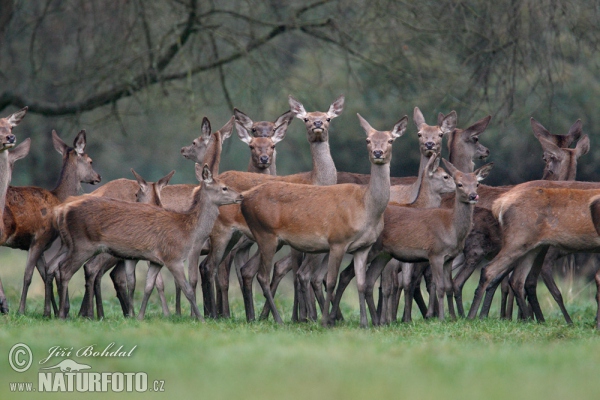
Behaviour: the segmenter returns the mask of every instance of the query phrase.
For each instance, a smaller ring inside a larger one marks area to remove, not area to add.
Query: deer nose
[[[383,151],[381,150],[374,150],[373,153],[374,157],[380,159],[378,158],[382,158],[383,154]]]
[[[469,201],[477,201],[479,197],[476,193],[473,193],[469,194]]]
[[[269,157],[265,155],[261,155],[263,156],[260,156],[260,163],[265,164],[269,162]]]
[[[314,120],[314,125],[316,128],[320,128],[322,125],[323,124],[322,121],[317,121],[319,120],[315,121]]]
[[[15,135],[10,134],[10,135],[7,136],[7,139],[8,143],[14,143],[16,139]]]
[[[435,143],[433,142],[426,142],[425,145],[428,150],[434,149],[433,148],[435,145]]]

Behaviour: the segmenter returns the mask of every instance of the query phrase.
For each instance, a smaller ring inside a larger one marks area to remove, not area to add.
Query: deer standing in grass
[[[203,319],[196,304],[194,295],[184,273],[184,262],[195,243],[205,241],[219,213],[219,205],[239,203],[244,197],[213,177],[209,167],[205,164],[202,170],[202,181],[193,193],[192,207],[186,212],[171,211],[148,204],[132,203],[107,198],[87,196],[81,199],[74,200],[55,209],[54,216],[63,244],[67,250],[66,257],[58,265],[61,280],[59,318],[66,318],[67,314],[66,306],[68,282],[85,261],[99,252],[107,252],[117,257],[132,259],[143,259],[151,262],[145,287],[144,296],[138,318],[143,319],[149,297],[154,286],[156,277],[162,266],[166,266],[170,271],[189,302],[196,318]],[[48,273],[53,274],[55,269],[51,269]]]
[[[31,282],[34,269],[38,263],[43,263],[41,258],[42,254],[59,235],[52,224],[52,209],[62,203],[67,197],[77,195],[81,190],[81,182],[94,184],[100,183],[101,177],[92,167],[92,159],[85,153],[86,141],[86,133],[82,130],[77,134],[72,147],[68,146],[53,129],[52,138],[54,147],[62,156],[62,168],[56,187],[51,191],[41,188],[32,186],[18,187],[8,187],[4,217],[5,229],[2,245],[28,251],[24,277],[24,281],[19,308],[19,313],[25,313],[27,293]],[[47,276],[44,265],[38,268],[43,280]]]
[[[402,118],[391,131],[376,131],[359,115],[360,124],[367,134],[367,147],[371,164],[371,178],[368,186],[345,184],[321,187],[313,186],[303,186],[280,182],[269,183],[245,192],[245,197],[241,209],[260,251],[260,267],[258,279],[276,322],[282,322],[270,292],[269,277],[272,260],[280,241],[300,251],[312,253],[329,252],[326,295],[322,324],[326,327],[334,322],[329,317],[329,308],[337,280],[339,268],[343,255],[347,252],[354,255],[361,310],[361,326],[367,326],[364,292],[365,263],[367,254],[383,228],[383,213],[389,200],[391,151],[394,140],[402,135],[406,129],[407,117]],[[253,300],[246,284],[243,290],[247,316],[253,316]]]
[[[345,98],[341,95],[331,104],[327,112],[307,112],[302,104],[291,96],[289,96],[290,109],[295,116],[304,121],[312,155],[313,167],[311,171],[285,176],[275,176],[236,171],[228,171],[221,174],[220,178],[235,189],[241,192],[252,188],[268,181],[275,181],[311,185],[332,185],[336,183],[337,175],[335,165],[331,156],[328,139],[330,122],[342,113]],[[216,269],[238,240],[242,233],[249,237],[252,236],[238,205],[224,206],[210,236],[211,248],[207,257],[203,262],[201,267],[204,301],[206,314],[213,317],[217,317],[216,303],[214,299],[214,278]],[[253,256],[241,270],[243,280],[251,282],[259,269],[258,257]],[[222,294],[227,293],[223,289],[224,283],[220,278],[218,282]],[[297,257],[291,259],[296,261]]]

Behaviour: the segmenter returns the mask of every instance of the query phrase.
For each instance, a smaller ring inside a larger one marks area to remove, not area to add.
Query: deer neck
[[[430,208],[439,207],[441,203],[442,197],[440,193],[433,190],[430,179],[424,175],[426,174],[423,170],[421,173],[423,174],[421,186],[418,196],[413,205],[417,206],[421,208]]]
[[[69,159],[67,158],[64,162],[61,170],[61,174],[58,181],[56,186],[51,192],[62,202],[70,196],[75,196],[82,192],[81,184],[76,172],[76,168],[75,166],[71,168],[69,164]]]
[[[424,175],[427,164],[430,158],[422,154],[421,154],[420,164],[417,179],[411,186],[411,190],[410,199],[408,204],[412,204],[418,200],[423,190]]]
[[[221,158],[222,147],[220,135],[214,133],[209,146],[206,151],[204,158],[203,163],[208,165],[214,177],[219,174],[220,156]]]
[[[337,184],[337,171],[331,155],[329,143],[327,142],[311,142],[310,146],[313,164],[312,174],[313,180],[313,184],[323,186]]]
[[[449,160],[458,170],[462,172],[469,173],[473,172],[475,165],[471,158],[462,154],[456,144],[459,138],[458,138],[455,130],[449,134],[448,139],[448,149],[449,151],[448,156]]]
[[[380,217],[388,206],[390,195],[390,162],[383,164],[371,164],[371,172],[369,184],[365,196],[365,206],[372,218],[376,219]]]
[[[5,150],[0,152],[0,234],[3,234],[4,228],[3,218],[6,201],[6,196],[9,185],[11,178],[11,171],[9,159],[9,150]]]
[[[458,193],[455,197],[455,202],[453,212],[453,228],[455,232],[457,238],[461,241],[465,239],[471,229],[473,216],[474,204],[466,203],[459,200]]]
[[[192,229],[191,235],[193,239],[194,243],[199,243],[200,240],[204,241],[208,237],[219,214],[219,206],[217,205],[210,199],[205,190],[200,189],[195,191],[194,195],[194,199],[191,207],[187,214],[187,218],[189,218],[189,225]]]

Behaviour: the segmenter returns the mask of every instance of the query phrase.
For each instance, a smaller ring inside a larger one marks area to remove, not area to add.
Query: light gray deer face
[[[307,132],[307,138],[310,143],[321,142],[328,142],[328,132],[330,121],[342,113],[344,105],[344,96],[340,95],[331,105],[327,112],[318,112],[318,111],[307,113],[302,104],[291,96],[289,96],[289,103],[291,111],[296,115],[296,117],[304,121]]]
[[[213,176],[207,164],[200,168],[200,164],[196,164],[196,174],[202,178],[200,185],[203,196],[208,196],[208,198],[213,204],[222,205],[237,203],[241,203],[243,196],[223,183],[218,179]]]
[[[20,123],[24,117],[28,109],[27,107],[26,107],[4,118],[0,118],[0,151],[2,151],[13,147],[16,143],[16,137],[12,133],[12,129]]]
[[[395,139],[403,135],[406,129],[408,118],[405,116],[396,123],[391,131],[378,131],[371,127],[371,126],[364,118],[357,114],[361,125],[367,136],[366,142],[371,163],[378,164],[386,164],[391,161],[392,153],[392,145]]]
[[[476,204],[479,198],[477,190],[480,181],[487,177],[493,166],[493,163],[489,163],[483,166],[471,173],[465,173],[459,170],[447,160],[443,159],[444,164],[446,168],[451,175],[456,185],[456,193],[457,199],[461,202],[471,204]]]
[[[443,168],[439,167],[441,157],[434,155],[428,160],[425,170],[427,179],[432,192],[440,195],[455,192],[456,188],[455,182],[449,174]]]
[[[421,154],[427,157],[431,157],[432,154],[441,154],[442,140],[445,134],[452,132],[456,128],[457,116],[455,111],[450,112],[450,113],[442,118],[440,118],[439,125],[431,126],[426,124],[422,113],[418,107],[415,107],[413,117],[414,122],[417,127]]]
[[[203,163],[206,157],[208,148],[209,149],[213,143],[213,140],[219,139],[222,143],[231,136],[233,129],[233,117],[219,130],[213,134],[211,134],[211,124],[207,117],[204,117],[201,126],[201,134],[198,138],[194,139],[191,145],[182,147],[181,149],[181,153],[183,157],[197,163]]]
[[[86,133],[84,129],[79,132],[74,140],[72,149],[60,138],[55,130],[52,130],[52,137],[54,148],[63,156],[63,163],[75,163],[76,165],[75,171],[79,182],[88,183],[93,185],[97,184],[101,181],[101,177],[93,168],[93,163],[91,158],[85,153],[86,143]]]
[[[487,158],[490,153],[489,149],[482,145],[479,140],[479,136],[483,133],[489,124],[492,116],[487,116],[476,122],[472,125],[465,129],[455,129],[453,133],[448,136],[448,147],[450,152],[454,154],[454,157],[459,157],[466,160],[483,159]]]

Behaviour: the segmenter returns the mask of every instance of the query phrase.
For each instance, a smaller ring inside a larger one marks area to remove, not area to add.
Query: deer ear
[[[17,126],[21,121],[24,117],[27,111],[28,111],[28,107],[24,107],[24,108],[14,113],[7,117],[8,123],[13,127]]]
[[[459,170],[451,163],[447,160],[446,159],[442,159],[443,162],[446,169],[450,174],[453,178],[458,171],[459,173]]]
[[[374,130],[368,122],[358,113],[357,112],[358,119],[359,117],[359,122],[361,126],[367,135],[367,136]]]
[[[64,141],[60,138],[55,130],[52,130],[52,137],[53,145],[56,151],[63,155],[67,152],[68,146]]]
[[[76,152],[80,155],[84,154],[86,145],[86,132],[85,130],[81,130],[77,135],[75,139],[74,140],[73,146]]]
[[[242,123],[236,119],[235,125],[237,134],[241,141],[249,145],[253,138],[253,137],[248,130],[245,124]]]
[[[14,148],[14,149],[9,152],[9,162],[12,163],[27,156],[30,150],[30,146],[31,142],[30,138],[27,138],[21,143]]]
[[[450,133],[456,129],[457,121],[457,115],[455,111],[454,110],[449,113],[449,114],[445,116],[441,123],[440,128],[444,134]]]
[[[206,141],[207,140],[210,138],[211,132],[211,126],[209,121],[207,117],[203,117],[203,119],[201,125],[201,135],[205,137]]]
[[[273,144],[277,144],[278,143],[284,139],[287,131],[288,126],[288,122],[285,122],[278,126],[274,129],[274,133],[271,138],[273,142]]]
[[[590,140],[588,135],[584,134],[579,140],[577,143],[575,148],[577,157],[578,158],[583,155],[588,153],[590,149]]]
[[[433,174],[437,169],[439,165],[440,160],[437,154],[435,152],[429,159],[426,165],[425,169],[431,178]]]
[[[209,164],[204,164],[203,168],[202,169],[202,180],[207,184],[208,184],[212,183],[213,179],[212,174],[208,165]]]
[[[234,115],[236,124],[236,128],[239,125],[243,126],[246,130],[251,130],[253,123],[252,119],[249,117],[244,113],[238,109],[234,107]]]
[[[345,99],[344,95],[340,95],[330,106],[327,113],[328,117],[333,118],[338,117],[342,113],[344,105]]]
[[[437,120],[437,125],[440,126],[441,126],[442,123],[445,117],[445,115],[444,114],[440,112],[438,115]]]
[[[482,181],[482,180],[488,176],[494,164],[493,162],[486,164],[473,172],[476,176],[478,182]]]
[[[574,141],[579,140],[582,134],[582,123],[580,119],[578,119],[571,127],[568,132],[567,136],[569,139],[569,145]]]
[[[423,115],[421,111],[418,107],[415,107],[413,114],[413,120],[418,130],[421,126],[425,124],[425,120]]]
[[[307,113],[302,104],[290,95],[289,94],[288,100],[290,107],[291,112],[295,114],[297,118],[304,119]]]
[[[561,153],[561,150],[553,141],[545,139],[544,136],[539,136],[538,139],[541,145],[544,152],[552,153],[554,155],[558,157]]]
[[[477,136],[484,132],[487,127],[488,126],[491,119],[491,115],[487,115],[489,116],[483,118],[472,125],[465,129],[466,134],[470,137]]]
[[[159,188],[161,188],[167,185],[174,174],[176,170],[172,170],[171,172],[164,177],[162,178],[156,183]]]
[[[148,185],[146,180],[142,177],[132,168],[130,169],[136,180],[141,188],[144,190],[146,189]]]
[[[289,125],[293,120],[294,113],[291,111],[287,111],[280,116],[274,121],[274,125],[277,127],[282,125],[284,124]]]
[[[556,144],[555,141],[556,140],[544,126],[533,118],[531,116],[530,121],[531,126],[534,136],[541,142],[542,139],[553,143],[554,144]],[[544,147],[544,145],[542,142],[542,147]]]
[[[407,127],[408,121],[408,117],[404,116],[395,124],[391,132],[392,137],[395,139],[400,137],[404,134]]]
[[[222,143],[228,138],[231,136],[233,130],[234,120],[234,116],[232,116],[229,120],[219,131],[221,134],[221,143]]]

